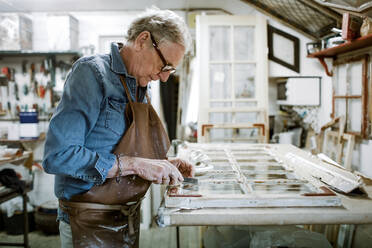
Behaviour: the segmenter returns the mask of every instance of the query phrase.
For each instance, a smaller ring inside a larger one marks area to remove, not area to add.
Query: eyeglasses
[[[158,46],[151,33],[150,32],[150,37],[152,41],[152,44],[158,54],[164,65],[161,70],[161,72],[170,72],[168,73],[173,74],[176,70],[172,65],[168,64],[161,52]]]

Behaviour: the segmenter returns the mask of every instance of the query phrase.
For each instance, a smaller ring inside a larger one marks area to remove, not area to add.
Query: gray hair
[[[158,44],[158,45],[164,41],[175,43],[185,46],[186,53],[190,49],[191,45],[191,36],[187,27],[183,19],[172,11],[168,10],[161,10],[153,6],[139,16],[131,23],[127,32],[126,38],[128,42],[133,42],[141,32],[145,31],[149,31],[152,35]]]

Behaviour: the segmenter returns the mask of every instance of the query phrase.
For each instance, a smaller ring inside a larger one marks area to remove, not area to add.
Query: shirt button
[[[100,170],[103,172],[106,170],[103,168]]]

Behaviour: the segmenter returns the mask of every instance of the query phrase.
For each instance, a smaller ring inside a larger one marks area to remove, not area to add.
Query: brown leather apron
[[[75,248],[98,247],[138,247],[140,219],[140,205],[142,197],[146,194],[151,182],[134,175],[125,176],[107,179],[102,185],[93,187],[87,192],[81,195],[73,196],[70,201],[60,201],[60,207],[69,214],[70,223],[72,231],[73,243]],[[148,103],[133,102],[124,78],[120,77],[121,81],[125,89],[129,102],[126,107],[125,112],[125,118],[128,128],[114,151],[117,156],[126,156],[139,157],[153,159],[166,159],[166,154],[170,145],[168,137],[158,116],[152,106],[146,93]]]

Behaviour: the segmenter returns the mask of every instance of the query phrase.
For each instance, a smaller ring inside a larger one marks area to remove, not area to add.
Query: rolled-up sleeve
[[[102,80],[98,71],[93,64],[83,60],[75,63],[66,81],[61,101],[56,110],[50,122],[49,129],[47,134],[44,153],[43,166],[47,173],[65,175],[81,179],[96,184],[100,184],[104,182],[108,172],[114,163],[115,159],[115,155],[110,153],[102,153],[88,149],[85,145],[86,138],[92,130],[96,123],[100,113],[103,100],[103,87]]]

